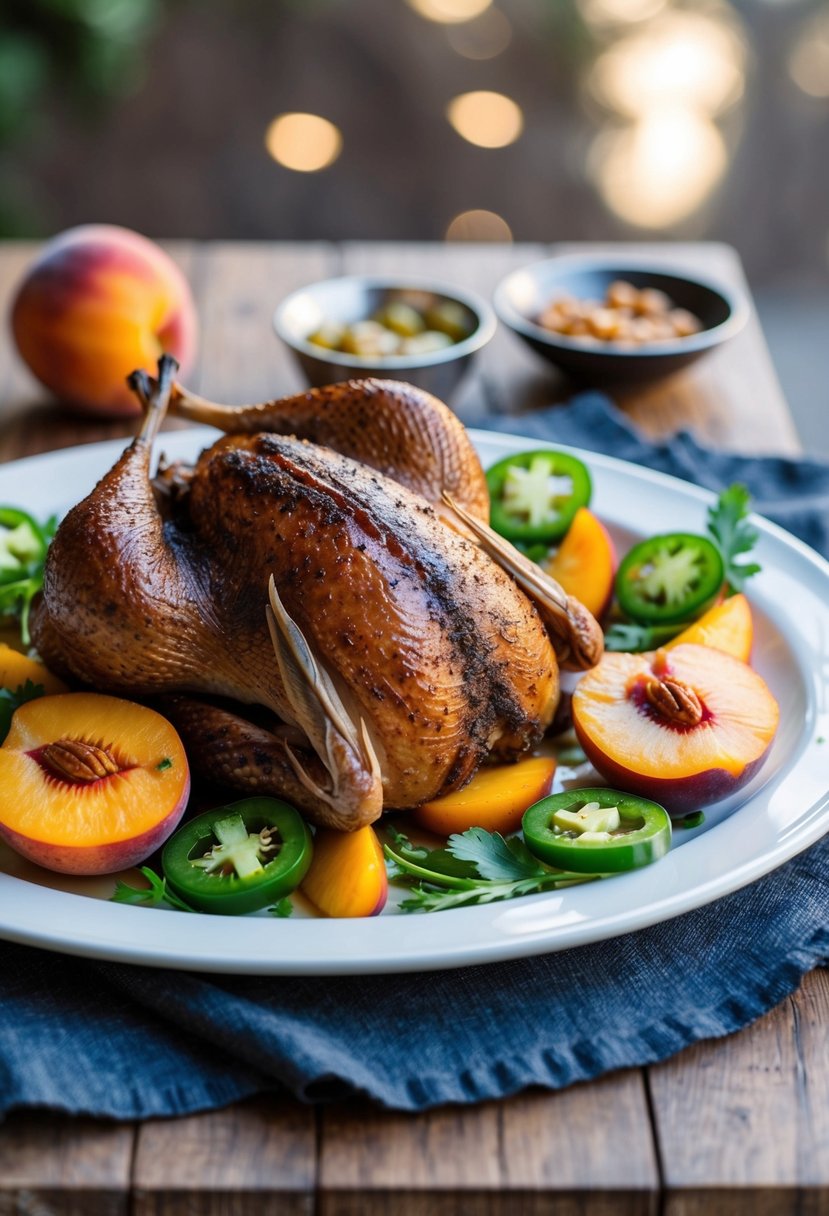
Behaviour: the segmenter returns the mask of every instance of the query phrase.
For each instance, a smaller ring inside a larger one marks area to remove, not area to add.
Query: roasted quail
[[[600,654],[601,636],[588,614],[490,533],[486,525],[486,484],[464,429],[445,406],[415,389],[390,383],[354,382],[245,410],[211,405],[172,385],[173,361],[163,360],[157,383],[139,372],[131,379],[147,410],[142,432],[88,497],[63,520],[49,553],[42,599],[33,613],[32,634],[40,654],[56,670],[107,691],[163,700],[197,768],[241,790],[282,794],[319,823],[350,830],[377,819],[384,807],[406,809],[462,785],[487,756],[515,757],[534,745],[549,724],[559,699],[555,646],[573,663],[589,666]],[[154,440],[170,399],[175,412],[230,430],[188,468],[173,466],[153,485],[149,473]],[[529,595],[514,580],[525,578]]]

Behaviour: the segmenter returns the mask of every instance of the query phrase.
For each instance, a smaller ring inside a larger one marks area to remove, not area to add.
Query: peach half
[[[344,918],[367,917],[378,915],[386,904],[388,885],[383,851],[374,829],[370,825],[352,832],[342,832],[326,829],[318,829],[314,837],[314,851],[311,866],[301,886],[301,890],[320,912],[329,917]]]
[[[153,710],[117,698],[91,693],[72,693],[39,698],[20,707],[13,716],[10,732],[0,748],[0,835],[17,853],[50,870],[77,875],[95,875],[119,871],[140,863],[167,839],[180,819],[188,800],[190,781],[188,764],[180,738],[170,723]]]
[[[556,760],[549,757],[532,757],[511,765],[502,765],[480,769],[462,789],[421,805],[414,813],[414,818],[422,827],[440,836],[463,832],[474,826],[505,834],[515,832],[520,828],[523,815],[530,805],[549,794],[556,768]]]
[[[560,546],[543,566],[544,570],[561,584],[566,593],[575,597],[598,619],[608,608],[613,593],[615,572],[617,563],[615,549],[609,534],[597,517],[586,508],[581,507],[577,512]]]
[[[11,326],[19,352],[35,376],[58,397],[82,412],[113,418],[140,414],[140,406],[125,382],[128,374],[138,367],[154,373],[159,355],[166,351],[178,360],[185,377],[196,353],[197,315],[188,283],[172,259],[154,242],[128,229],[109,225],[86,225],[66,231],[47,243],[22,280],[12,307]]]
[[[607,653],[598,666],[581,678],[572,698],[573,721],[580,744],[594,766],[612,786],[653,799],[674,814],[681,814],[722,798],[744,785],[763,763],[777,729],[780,712],[776,701],[760,676],[739,659],[709,647],[688,643],[652,654]]]

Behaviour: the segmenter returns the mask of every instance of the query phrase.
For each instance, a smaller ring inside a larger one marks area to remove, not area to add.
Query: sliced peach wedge
[[[113,697],[90,693],[74,693],[38,698],[16,710],[8,736],[0,749],[0,836],[19,854],[48,869],[82,876],[110,873],[131,867],[148,857],[174,830],[187,804],[190,782],[188,763],[179,736],[169,722],[153,710]]]
[[[750,606],[744,594],[737,594],[716,604],[663,647],[668,651],[686,643],[705,645],[728,653],[745,662],[749,661],[753,638],[753,623]]]
[[[598,518],[586,508],[582,507],[577,512],[559,548],[542,565],[545,572],[558,581],[566,593],[580,600],[593,616],[600,618],[609,606],[612,597],[617,560],[614,545],[608,532]]]
[[[311,866],[301,886],[301,890],[320,912],[327,916],[341,918],[367,917],[379,914],[385,905],[388,892],[388,884],[383,850],[372,826],[365,826],[353,832],[319,829],[314,836],[314,851]]]
[[[556,759],[549,757],[532,757],[512,764],[481,768],[462,789],[421,805],[414,813],[415,820],[424,828],[440,836],[463,832],[474,826],[506,834],[519,830],[524,813],[530,805],[550,793],[556,767]]]
[[[719,799],[744,785],[763,763],[777,729],[779,714],[777,703],[761,677],[745,663],[724,652],[689,642],[654,654],[607,653],[599,665],[583,677],[573,695],[572,708],[575,731],[588,758],[612,786],[659,801],[672,814],[680,814]]]
[[[0,687],[14,691],[28,681],[41,686],[46,694],[54,694],[68,692],[67,686],[56,676],[51,673],[41,661],[29,657],[5,643],[0,643]]]

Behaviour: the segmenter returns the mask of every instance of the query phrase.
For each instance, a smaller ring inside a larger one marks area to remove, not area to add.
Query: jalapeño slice
[[[565,535],[578,509],[589,504],[592,491],[590,476],[586,467],[579,459],[569,454],[553,450],[538,450],[507,457],[493,465],[486,474],[491,499],[490,522],[493,529],[512,542],[553,542]]]
[[[616,577],[615,587],[618,604],[623,613],[631,619],[644,624],[666,624],[686,620],[699,614],[713,602],[723,583],[724,569],[721,556],[715,545],[705,537],[696,534],[670,533],[649,538],[635,545],[621,562]]]
[[[310,831],[296,810],[287,803],[268,797],[251,797],[199,815],[179,829],[165,845],[162,855],[162,868],[169,887],[191,906],[206,912],[235,915],[251,912],[279,900],[293,891],[302,881],[311,863],[313,847]]]
[[[541,799],[525,812],[522,823],[525,842],[532,853],[550,866],[579,873],[608,874],[640,868],[658,860],[668,852],[671,841],[671,822],[666,810],[657,803],[616,790],[601,787],[573,789]]]

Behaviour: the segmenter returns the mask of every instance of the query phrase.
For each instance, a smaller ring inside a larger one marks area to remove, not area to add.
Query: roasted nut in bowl
[[[748,317],[748,303],[742,295],[725,286],[670,267],[666,263],[574,254],[551,258],[511,273],[497,287],[494,299],[497,316],[540,355],[574,378],[593,383],[644,381],[671,374],[738,333]]]
[[[496,329],[495,316],[488,304],[473,293],[438,282],[409,277],[347,276],[314,283],[289,295],[275,311],[273,322],[276,333],[289,346],[311,385],[320,386],[352,378],[375,377],[405,380],[445,400],[450,397],[467,371],[476,352],[488,342]]]

